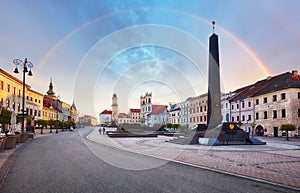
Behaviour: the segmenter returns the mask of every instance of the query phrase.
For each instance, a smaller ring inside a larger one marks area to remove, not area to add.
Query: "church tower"
[[[118,123],[118,113],[119,115],[118,108],[118,98],[116,93],[114,93],[112,99],[112,106],[111,104],[112,110],[112,120],[114,123]]]
[[[55,93],[53,89],[53,87],[52,78],[51,78],[48,91],[46,92],[48,96],[51,96],[49,97],[54,98],[55,97]]]

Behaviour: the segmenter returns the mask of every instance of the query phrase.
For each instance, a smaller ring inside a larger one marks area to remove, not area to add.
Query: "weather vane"
[[[213,30],[213,34],[215,30],[215,23],[217,22],[213,21],[212,20]]]

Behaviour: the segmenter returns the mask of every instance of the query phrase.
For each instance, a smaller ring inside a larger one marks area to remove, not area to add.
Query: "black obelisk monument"
[[[212,22],[213,26],[213,34],[210,36],[209,41],[209,53],[208,84],[208,101],[207,120],[207,124],[208,128],[206,129],[212,129],[222,123],[221,106],[220,84],[220,80],[219,59],[219,52],[218,37],[219,36],[214,33],[214,27],[215,23],[214,21]]]

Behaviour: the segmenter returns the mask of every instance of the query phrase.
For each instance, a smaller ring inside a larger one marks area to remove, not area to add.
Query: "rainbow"
[[[88,21],[83,23],[74,29],[54,44],[53,45],[45,54],[38,63],[37,67],[42,66],[56,49],[58,48],[66,41],[74,35],[82,30],[88,26],[101,20],[112,16],[118,14],[124,13],[129,11],[129,9],[124,9],[116,12],[107,13],[107,14],[96,17]],[[234,40],[238,45],[240,45],[243,50],[250,55],[250,56],[264,73],[266,76],[270,76],[272,73],[268,66],[265,63],[258,55],[258,54],[253,51],[245,42],[236,35],[231,32],[225,28],[219,25],[218,24],[218,29],[219,29]],[[150,9],[154,9],[172,12],[187,15],[202,21],[210,25],[211,25],[211,21],[207,19],[200,16],[183,11],[174,9],[161,8],[153,7],[143,7],[144,10],[145,8]],[[141,8],[136,8],[136,10],[141,9],[143,9]]]
[[[270,69],[269,68],[257,54],[242,40],[237,36],[232,33],[226,29],[222,27],[220,27],[222,31],[223,31],[228,35],[242,47],[246,53],[248,53],[265,74],[267,76],[273,75]]]

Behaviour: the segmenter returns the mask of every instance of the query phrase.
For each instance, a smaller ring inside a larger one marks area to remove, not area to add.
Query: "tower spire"
[[[213,30],[213,34],[215,31],[215,26],[216,22],[214,21],[212,21]]]
[[[54,97],[55,95],[55,93],[53,89],[52,77],[51,77],[48,91],[46,92],[49,96]]]

